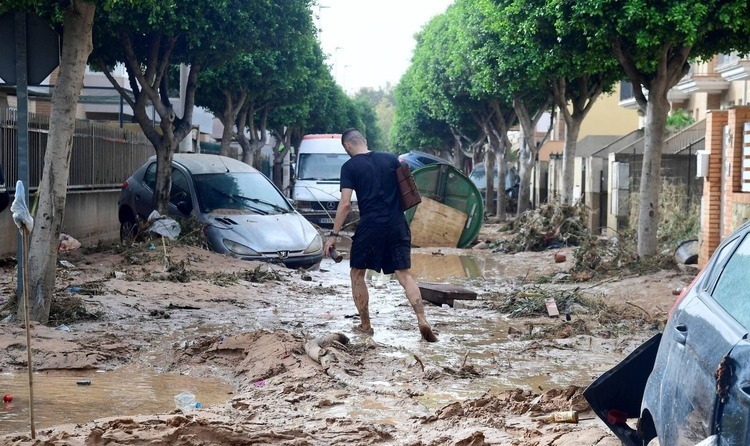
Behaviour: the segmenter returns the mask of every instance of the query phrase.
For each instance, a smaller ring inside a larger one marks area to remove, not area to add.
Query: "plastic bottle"
[[[201,404],[196,402],[196,398],[194,394],[190,392],[184,391],[174,397],[176,408],[182,410],[183,412],[187,412],[191,410],[196,408],[196,404]]]
[[[575,411],[559,411],[561,412],[556,412],[546,415],[534,418],[534,420],[539,421],[545,423],[578,423],[578,413]]]

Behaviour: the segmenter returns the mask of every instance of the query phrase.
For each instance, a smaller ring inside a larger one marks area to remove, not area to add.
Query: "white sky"
[[[332,74],[345,91],[352,93],[363,87],[383,88],[388,83],[395,85],[409,66],[415,43],[413,36],[435,15],[443,13],[454,0],[319,0],[319,7],[313,8],[313,14],[321,16],[317,23],[320,30],[319,37],[324,53],[329,55],[328,63],[333,66]]]

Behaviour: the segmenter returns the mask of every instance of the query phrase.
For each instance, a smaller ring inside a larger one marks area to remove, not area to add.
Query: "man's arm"
[[[336,245],[336,239],[348,216],[352,206],[351,201],[353,190],[348,188],[341,189],[341,197],[337,209],[332,231],[327,238],[324,248],[324,254],[328,255],[331,247]]]

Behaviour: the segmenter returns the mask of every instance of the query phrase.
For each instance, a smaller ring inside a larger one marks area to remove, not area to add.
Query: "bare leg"
[[[427,321],[425,315],[424,306],[419,288],[412,276],[409,269],[395,271],[397,279],[406,292],[406,296],[411,304],[416,315],[419,329],[423,339],[429,342],[437,342],[438,339],[432,330],[430,325]]]
[[[369,313],[369,294],[365,279],[366,270],[364,269],[351,268],[350,274],[352,287],[353,299],[360,316],[361,323],[359,329],[364,333],[372,335],[374,331],[371,325]]]

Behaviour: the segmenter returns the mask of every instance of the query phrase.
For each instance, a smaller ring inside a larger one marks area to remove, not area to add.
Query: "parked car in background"
[[[520,184],[520,178],[514,166],[508,165],[507,167],[504,188],[506,196],[506,211],[513,212],[517,209],[518,197],[518,192]],[[480,162],[475,165],[470,174],[469,177],[480,192],[484,200],[486,196],[487,176],[484,164]],[[494,188],[497,192],[500,188],[499,171],[499,166],[496,165],[496,171],[493,180]]]
[[[750,294],[750,223],[745,223],[719,246],[703,269],[678,298],[670,313],[664,331],[637,349],[619,364],[591,384],[583,394],[597,414],[626,445],[680,445],[709,444],[750,445]],[[627,418],[637,418],[637,429],[626,423]]]
[[[412,172],[413,171],[426,165],[442,163],[443,164],[451,164],[451,162],[440,157],[419,151],[411,151],[409,152],[398,156],[400,162],[407,164]]]
[[[172,185],[168,207],[170,216],[181,217],[195,216],[203,226],[209,247],[212,251],[229,254],[247,260],[271,261],[281,263],[290,268],[308,268],[318,263],[323,257],[322,240],[316,229],[297,211],[269,179],[251,166],[234,159],[217,155],[199,154],[175,154],[172,167]],[[146,220],[154,209],[153,200],[156,178],[156,158],[152,157],[123,183],[118,203],[121,238],[126,239],[137,233],[139,225]]]

